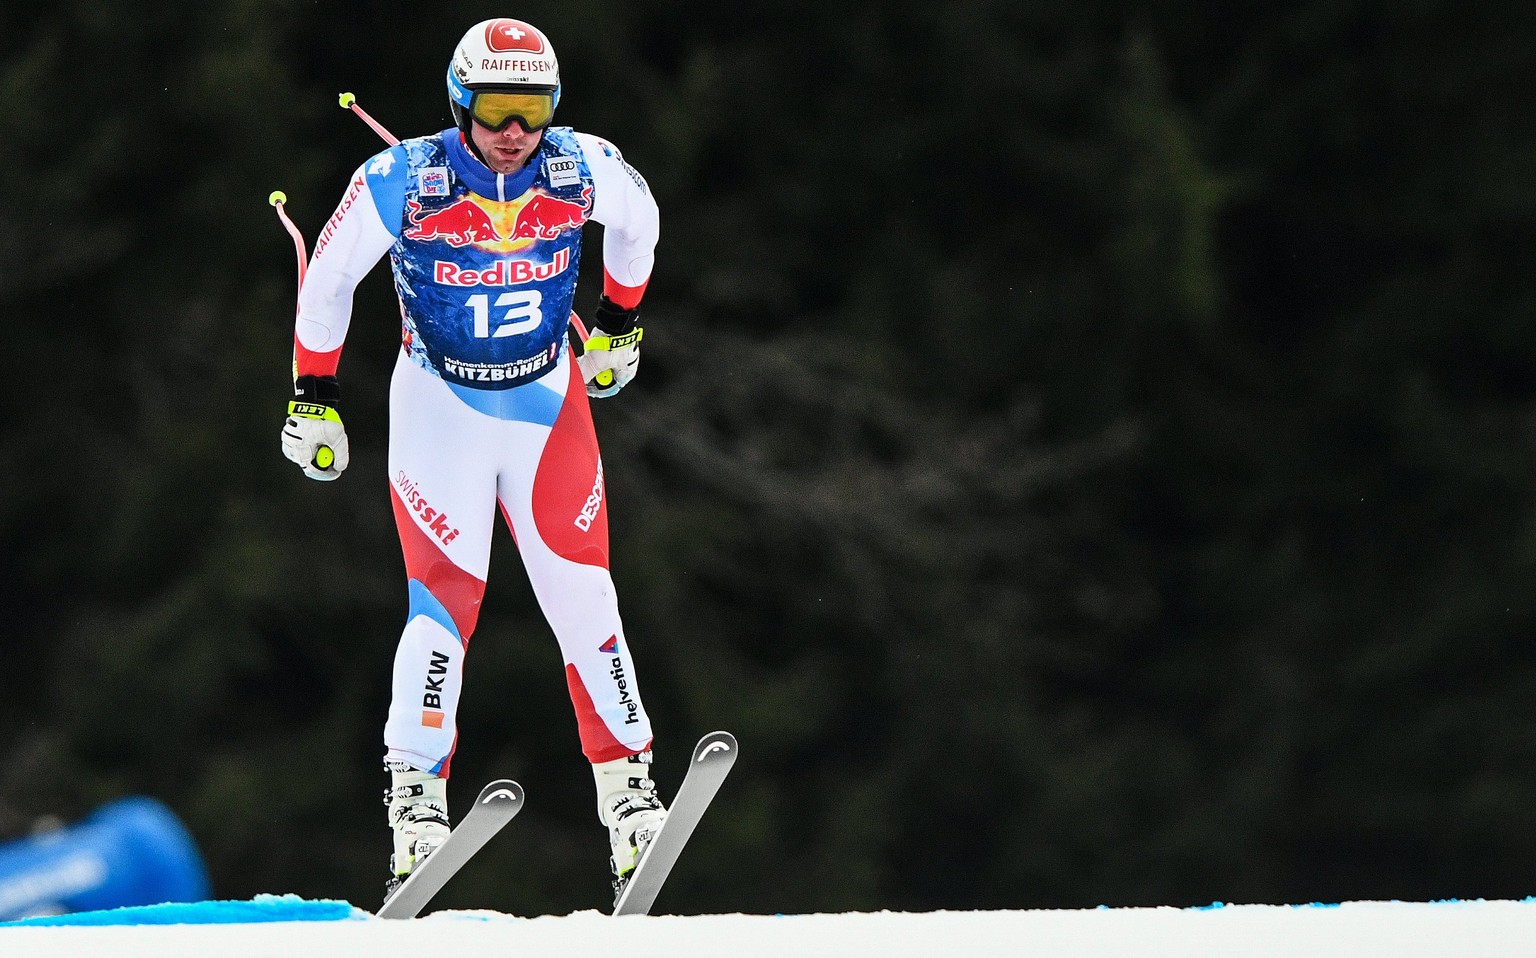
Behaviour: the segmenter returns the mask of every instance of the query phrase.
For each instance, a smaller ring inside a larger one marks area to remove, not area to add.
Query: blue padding
[[[0,844],[0,920],[43,914],[73,913],[167,902],[194,902],[209,898],[210,886],[204,863],[191,835],[171,810],[155,799],[141,796],[122,799],[102,807],[77,825]]]
[[[380,219],[393,236],[399,239],[403,226],[404,200],[408,178],[408,159],[405,147],[398,145],[373,157],[364,166],[366,180]]]
[[[407,621],[421,615],[428,617],[439,624],[462,644],[463,639],[455,622],[444,606],[421,581],[411,578],[408,585],[409,595],[409,608]]]
[[[503,420],[527,422],[552,427],[564,403],[564,397],[535,382],[503,390],[476,389],[443,380],[463,402],[482,413]]]
[[[293,895],[260,895],[250,901],[208,901],[193,903],[170,903],[30,918],[0,923],[0,927],[19,926],[66,926],[228,924],[306,921],[361,920],[369,915],[345,901],[327,900],[306,900]]]

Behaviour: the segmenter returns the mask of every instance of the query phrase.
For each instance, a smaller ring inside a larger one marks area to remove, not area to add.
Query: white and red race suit
[[[495,174],[471,152],[457,128],[400,143],[363,163],[317,241],[301,291],[295,330],[294,375],[335,375],[358,283],[388,251],[402,315],[402,346],[391,381],[388,469],[394,511],[408,576],[409,610],[394,662],[392,700],[384,733],[387,756],[447,778],[454,750],[464,657],[484,595],[497,505],[512,532],[539,603],[560,645],[584,753],[591,762],[608,761],[648,749],[653,733],[638,691],[610,574],[604,475],[585,388],[567,340],[583,226],[589,219],[603,225],[604,294],[623,308],[637,305],[649,280],[659,228],[658,210],[644,180],[609,142],[565,128],[549,128],[527,166],[513,174]]]

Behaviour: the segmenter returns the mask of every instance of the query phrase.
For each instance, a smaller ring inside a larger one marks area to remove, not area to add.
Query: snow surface
[[[144,958],[294,956],[314,958],[416,954],[461,958],[482,955],[570,958],[768,958],[847,958],[851,956],[1071,956],[1075,958],[1253,958],[1279,956],[1318,958],[1416,958],[1422,956],[1493,958],[1536,955],[1536,900],[1420,903],[1361,902],[1332,906],[1225,905],[1198,909],[1154,908],[1040,911],[669,916],[612,918],[597,912],[530,918],[478,911],[439,912],[414,921],[387,921],[341,904],[262,896],[253,905],[270,914],[340,914],[341,920],[249,920],[253,903],[208,903],[197,921],[232,923],[0,927],[0,956],[23,958]]]

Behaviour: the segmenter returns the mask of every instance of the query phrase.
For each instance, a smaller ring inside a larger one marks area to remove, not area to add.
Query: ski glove
[[[336,376],[306,376],[295,379],[295,399],[289,403],[288,414],[282,433],[281,442],[284,455],[301,467],[304,473],[312,479],[328,481],[338,478],[349,462],[348,440],[338,411],[340,391]]]
[[[603,296],[594,315],[593,327],[577,360],[590,398],[608,398],[617,394],[636,374],[643,329],[636,325],[639,313],[638,308],[624,309]]]

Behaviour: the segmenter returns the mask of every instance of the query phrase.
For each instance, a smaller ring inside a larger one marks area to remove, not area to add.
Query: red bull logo
[[[435,260],[433,266],[433,279],[437,284],[466,287],[482,285],[497,286],[520,285],[531,281],[542,282],[565,271],[571,264],[571,251],[567,247],[556,250],[552,261],[544,263],[524,259],[512,260],[497,260],[483,269],[465,268],[451,261]]]
[[[414,200],[407,200],[408,216],[412,226],[403,233],[406,238],[421,241],[442,239],[455,248],[474,243],[496,242],[502,238],[496,229],[488,213],[467,197],[439,210],[424,213],[422,206]]]
[[[511,238],[544,239],[555,239],[565,229],[579,229],[586,221],[590,213],[592,188],[588,187],[582,191],[582,203],[558,199],[545,193],[537,193],[519,210],[511,234]]]

